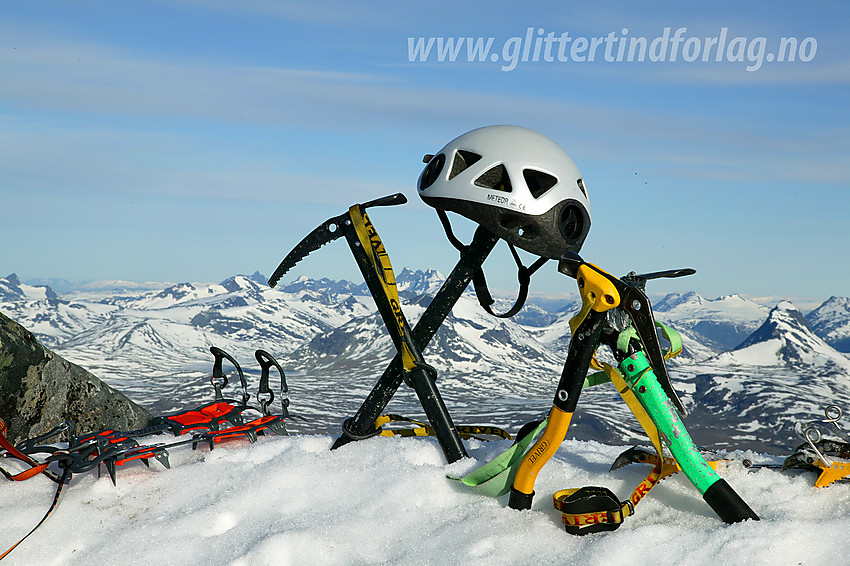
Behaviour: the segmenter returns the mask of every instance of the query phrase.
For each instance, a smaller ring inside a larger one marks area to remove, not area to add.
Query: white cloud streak
[[[47,172],[41,182],[95,186],[107,179],[117,179],[126,191],[132,186],[196,193],[195,186],[224,197],[238,187],[242,198],[269,198],[270,191],[256,187],[298,186],[308,177],[270,171],[256,173],[256,163],[247,163],[239,173],[188,170],[151,163],[104,159],[104,155],[133,154],[173,155],[185,150],[185,121],[195,120],[278,128],[285,132],[299,127],[328,132],[388,131],[391,138],[417,134],[429,151],[466,129],[494,122],[518,123],[546,131],[582,160],[592,160],[602,164],[652,164],[674,176],[732,181],[785,181],[840,183],[850,177],[850,164],[834,156],[850,136],[850,127],[838,126],[823,131],[806,130],[786,138],[772,136],[735,120],[686,114],[661,108],[609,104],[421,86],[380,74],[226,65],[190,60],[166,60],[122,54],[102,46],[23,33],[8,35],[0,54],[0,96],[9,103],[36,111],[77,113],[98,117],[92,123],[111,123],[109,127],[86,126],[85,131],[53,129],[4,128],[5,170],[21,173],[44,159],[67,165],[52,169],[56,175],[72,171],[77,178],[51,179]],[[367,192],[386,192],[387,184],[338,177],[334,172],[308,176],[334,195],[348,193],[334,186],[360,181]],[[160,132],[152,133],[119,126],[125,119],[156,119]]]

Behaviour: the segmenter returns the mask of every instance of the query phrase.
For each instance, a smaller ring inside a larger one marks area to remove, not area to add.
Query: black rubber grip
[[[534,493],[526,494],[519,491],[512,487],[510,492],[509,505],[510,508],[518,510],[526,510],[531,509]]]
[[[753,520],[759,520],[758,516],[724,479],[720,479],[710,486],[703,495],[704,499],[723,521],[730,524],[739,522],[750,519]]]

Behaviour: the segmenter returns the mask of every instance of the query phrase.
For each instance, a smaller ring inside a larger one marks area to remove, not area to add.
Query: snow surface
[[[763,519],[734,525],[722,524],[682,474],[664,480],[637,506],[637,513],[615,532],[576,537],[566,534],[550,497],[557,489],[602,484],[624,499],[650,470],[638,464],[608,473],[611,462],[625,447],[568,439],[538,477],[533,510],[520,512],[507,508],[506,496],[493,500],[445,478],[446,474],[464,474],[508,447],[508,441],[466,443],[472,457],[447,466],[434,439],[373,438],[330,452],[331,436],[262,437],[253,445],[239,439],[211,450],[172,449],[170,471],[154,461],[149,470],[136,461],[119,468],[117,487],[94,471],[74,476],[52,517],[8,557],[5,564],[117,564],[139,559],[151,563],[255,565],[422,564],[648,564],[726,565],[847,564],[850,560],[850,483],[838,483],[822,489],[813,488],[815,475],[808,472],[748,471],[739,464],[742,457],[777,463],[777,458],[738,452],[719,471]],[[54,484],[42,476],[22,483],[5,482],[0,489],[0,546],[8,547],[37,523],[52,499]]]

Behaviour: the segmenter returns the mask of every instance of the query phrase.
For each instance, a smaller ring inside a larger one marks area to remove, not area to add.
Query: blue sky
[[[850,293],[850,41],[847,36],[850,7],[841,2],[589,3],[564,2],[358,3],[197,0],[52,2],[4,0],[0,5],[0,272],[31,278],[154,281],[218,281],[236,273],[271,272],[283,256],[312,228],[352,204],[399,191],[410,197],[408,205],[371,213],[396,267],[435,268],[447,274],[457,259],[432,210],[419,201],[414,188],[423,157],[470,128],[507,122],[536,129],[557,141],[581,167],[592,202],[593,225],[582,254],[615,274],[691,266],[699,272],[686,280],[658,282],[649,290],[663,292],[692,289],[710,297],[729,293],[816,301]],[[683,28],[677,61],[606,61],[601,47],[594,61],[519,61],[513,70],[503,71],[504,61],[468,61],[464,50],[455,61],[409,61],[408,38],[492,38],[496,55],[511,38],[524,38],[530,27],[535,38],[546,36],[656,38]],[[764,38],[764,54],[774,52],[782,38],[813,39],[817,47],[789,62],[737,61],[737,50],[721,60],[683,62],[685,39],[717,37],[725,27],[728,38],[743,37],[748,57]],[[306,258],[293,275],[360,279],[344,243],[337,242]],[[486,265],[491,286],[511,294],[516,281],[509,253],[501,245]],[[534,278],[531,290],[545,294],[572,293],[574,285],[550,264]],[[469,221],[454,222],[462,235],[472,234]]]

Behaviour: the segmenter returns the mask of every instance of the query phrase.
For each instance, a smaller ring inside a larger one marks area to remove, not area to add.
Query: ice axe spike
[[[346,221],[350,222],[350,217],[348,212],[341,215],[328,219],[308,234],[292,249],[282,261],[269,279],[269,287],[275,287],[281,278],[299,262],[312,252],[317,250],[326,244],[343,236],[342,226]],[[406,196],[400,192],[395,194],[375,199],[359,205],[361,209],[380,206],[389,206],[405,204],[407,200]]]

